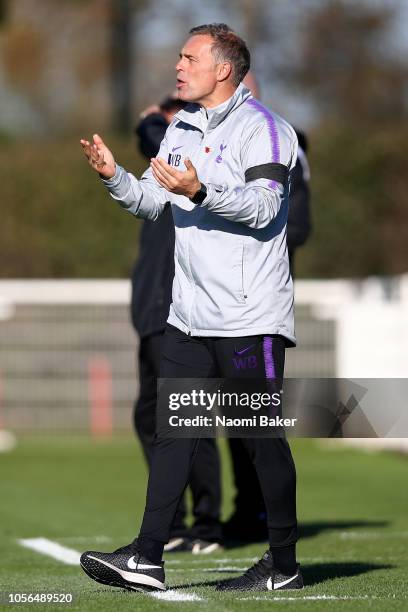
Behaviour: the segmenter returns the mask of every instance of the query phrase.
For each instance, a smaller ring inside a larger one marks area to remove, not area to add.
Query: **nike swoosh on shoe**
[[[128,560],[127,565],[131,570],[142,569],[146,570],[149,569],[161,569],[161,566],[145,564],[141,564],[141,563],[138,564],[134,561],[135,557],[133,556]]]
[[[274,585],[273,585],[271,576],[267,581],[267,589],[270,590],[275,590],[280,588],[288,584],[294,580],[298,577],[298,572],[297,574],[293,576],[288,579],[281,582],[275,582]]]

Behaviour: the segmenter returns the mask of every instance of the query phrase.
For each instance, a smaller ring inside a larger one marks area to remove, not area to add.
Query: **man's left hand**
[[[191,161],[187,157],[184,162],[187,169],[185,172],[177,170],[160,158],[151,158],[151,166],[153,174],[158,183],[168,191],[179,195],[183,195],[189,198],[193,197],[201,187],[201,184],[198,178],[196,170]]]

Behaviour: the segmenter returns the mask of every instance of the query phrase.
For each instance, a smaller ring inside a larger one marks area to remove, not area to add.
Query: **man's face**
[[[181,100],[192,102],[200,102],[204,100],[213,93],[218,82],[217,75],[217,65],[211,52],[213,41],[210,35],[195,35],[188,39],[180,53],[180,58],[176,66],[177,76],[177,85],[178,95]]]

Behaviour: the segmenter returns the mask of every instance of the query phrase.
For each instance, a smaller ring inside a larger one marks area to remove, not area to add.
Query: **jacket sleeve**
[[[110,179],[102,179],[102,181],[108,189],[112,198],[118,201],[121,206],[128,211],[138,217],[151,220],[156,220],[163,211],[170,200],[170,194],[155,180],[150,167],[144,172],[140,180],[120,166],[116,164],[116,171],[114,176]],[[167,138],[165,136],[161,143],[158,155],[166,159],[168,154]]]
[[[258,178],[247,182],[244,186],[218,185],[206,182],[207,195],[201,205],[210,211],[220,215],[229,220],[238,222],[255,229],[265,228],[277,216],[285,193],[286,186],[279,181],[266,178]],[[283,165],[289,172],[295,164],[297,152],[297,138],[293,129],[287,124],[278,124],[274,122],[273,127],[265,120],[261,120],[241,144],[241,161],[243,174],[249,169],[273,163]]]

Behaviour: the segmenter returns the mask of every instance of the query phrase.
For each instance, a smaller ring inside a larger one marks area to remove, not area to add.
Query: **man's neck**
[[[235,92],[237,88],[233,86],[226,88],[219,92],[214,92],[208,96],[198,101],[198,103],[206,109],[211,109],[216,107],[220,105],[224,102],[232,97]]]

